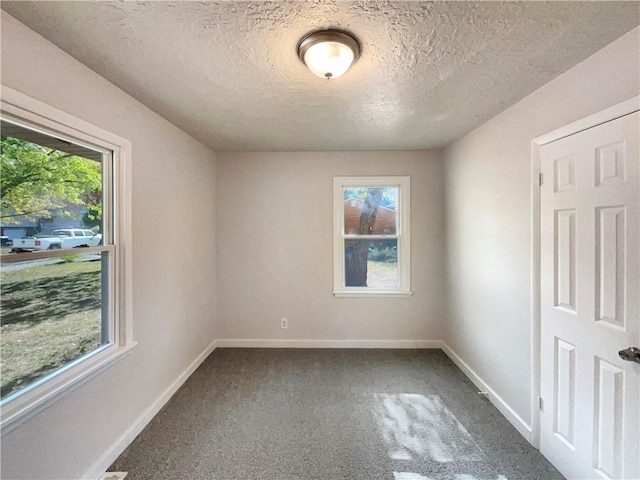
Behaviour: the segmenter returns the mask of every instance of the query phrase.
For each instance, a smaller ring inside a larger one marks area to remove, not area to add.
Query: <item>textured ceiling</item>
[[[23,2],[1,1],[3,9],[200,141],[219,151],[318,150],[379,150],[440,148],[458,138],[639,24],[639,2],[387,2],[373,1],[179,2],[87,1]],[[313,76],[295,55],[298,39],[311,30],[330,27],[346,29],[356,35],[363,47],[362,57],[344,77],[330,81]]]

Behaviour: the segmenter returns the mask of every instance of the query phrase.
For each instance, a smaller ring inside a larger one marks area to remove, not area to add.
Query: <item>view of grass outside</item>
[[[398,272],[397,263],[392,263],[369,261],[368,263],[367,282],[367,286],[372,287],[382,287],[397,286],[398,282]]]
[[[1,273],[0,338],[0,373],[2,398],[20,389],[98,347],[101,342],[101,263],[99,255],[70,255],[35,261],[3,264]]]
[[[370,244],[367,259],[367,286],[372,287],[398,287],[397,239],[392,240],[385,240],[371,241]]]

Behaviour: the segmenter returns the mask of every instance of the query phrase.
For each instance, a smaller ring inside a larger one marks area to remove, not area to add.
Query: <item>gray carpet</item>
[[[127,480],[146,479],[232,480],[265,479],[468,480],[563,479],[561,475],[536,451],[517,432],[477,390],[458,368],[439,350],[229,349],[216,349],[112,466],[111,471],[129,471]]]

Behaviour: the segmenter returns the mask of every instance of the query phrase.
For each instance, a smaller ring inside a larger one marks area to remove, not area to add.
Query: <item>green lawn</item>
[[[101,306],[100,261],[87,261],[34,266],[13,271],[1,271],[0,340],[0,363],[1,397],[5,396],[40,378],[72,360],[96,348],[100,343]]]

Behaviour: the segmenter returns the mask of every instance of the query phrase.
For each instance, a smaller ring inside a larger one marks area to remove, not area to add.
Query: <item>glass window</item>
[[[100,247],[86,237],[80,228],[91,224],[99,231],[111,230],[111,226],[104,223],[102,214],[105,189],[111,190],[111,185],[106,183],[104,172],[110,170],[110,155],[61,140],[4,120],[0,125],[1,226],[3,230],[30,228],[39,233],[14,239],[12,247],[2,247],[3,256],[42,252],[38,257],[2,264],[0,295],[0,367],[3,373],[0,379],[1,399],[6,398],[66,365],[110,343],[108,300],[109,256],[113,253],[108,244]],[[90,253],[80,249],[89,247],[99,247]],[[63,224],[70,228],[51,228]]]
[[[108,330],[103,333],[103,301],[105,290],[103,265],[107,265],[106,252],[81,255],[74,254],[66,256],[12,263],[3,266],[1,273],[2,318],[1,323],[0,361],[2,370],[1,383],[1,395],[3,399],[75,360],[107,344],[109,340]]]
[[[334,214],[336,218],[334,236],[334,295],[339,296],[388,295],[410,295],[409,277],[409,177],[335,177],[334,182]]]
[[[397,239],[387,240],[345,239],[345,287],[383,287],[398,288],[398,280]]]
[[[116,200],[126,181],[122,164],[131,148],[128,142],[9,89],[4,89],[0,122],[0,234],[11,240],[2,243],[0,254],[0,406],[3,410],[2,427],[5,432],[67,392],[83,378],[96,374],[132,348],[130,307],[125,301],[128,297],[124,286],[131,259],[124,257],[121,246],[128,241],[121,213],[130,211],[127,201],[122,195]],[[65,118],[64,124],[52,117]],[[5,96],[13,100],[5,103]]]

